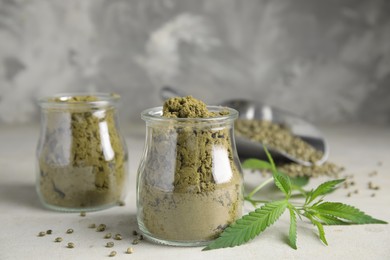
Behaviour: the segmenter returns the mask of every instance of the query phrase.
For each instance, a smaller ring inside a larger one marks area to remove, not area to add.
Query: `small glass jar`
[[[215,107],[209,106],[208,110],[222,115],[208,118],[168,118],[162,117],[162,107],[153,108],[142,112],[142,119],[146,121],[146,140],[144,153],[138,170],[137,183],[137,218],[140,230],[146,238],[161,244],[181,246],[204,246],[219,236],[225,227],[232,223],[242,215],[243,193],[243,181],[242,172],[235,145],[233,130],[233,123],[238,115],[237,111],[229,108]]]
[[[77,212],[99,210],[113,206],[121,202],[125,197],[128,174],[128,154],[125,142],[119,131],[117,118],[116,105],[120,97],[115,94],[99,94],[90,95],[82,94],[64,94],[40,99],[39,104],[41,108],[41,129],[36,156],[37,163],[36,186],[39,197],[44,206],[55,210]]]

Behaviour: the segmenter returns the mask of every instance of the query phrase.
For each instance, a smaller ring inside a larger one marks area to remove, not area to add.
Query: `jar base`
[[[158,244],[171,246],[184,247],[201,247],[206,246],[215,240],[194,241],[183,241],[167,240],[155,237],[146,230],[145,229],[142,225],[142,223],[140,223],[139,227],[143,237],[152,242]]]
[[[43,206],[48,209],[61,212],[77,213],[84,212],[90,212],[103,210],[114,207],[115,206],[119,206],[120,203],[112,203],[103,205],[87,207],[81,207],[76,208],[70,207],[65,207],[49,204],[45,202],[41,197],[40,200],[40,201]]]
[[[157,244],[172,246],[183,247],[201,247],[206,246],[212,242],[212,240],[204,241],[195,241],[197,242],[191,241],[177,241],[165,240],[153,237],[144,232],[141,231],[142,235],[148,240]]]
[[[56,211],[65,212],[72,212],[76,213],[83,212],[89,212],[98,211],[110,208],[119,205],[117,204],[112,204],[100,206],[84,208],[69,208],[51,205],[46,203],[42,202],[43,206],[48,209]]]

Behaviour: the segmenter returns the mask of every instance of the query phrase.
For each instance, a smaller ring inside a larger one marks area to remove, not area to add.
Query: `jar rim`
[[[232,108],[223,106],[207,106],[207,109],[211,112],[218,112],[227,111],[228,113],[221,115],[212,117],[202,118],[176,118],[164,117],[162,116],[163,112],[163,106],[158,106],[160,107],[155,107],[147,109],[141,112],[141,117],[144,121],[149,122],[162,122],[179,124],[198,123],[204,123],[209,124],[220,123],[228,121],[233,121],[238,118],[238,111]]]
[[[45,96],[38,99],[38,104],[43,108],[47,107],[54,108],[68,108],[69,106],[76,107],[85,106],[93,108],[94,107],[100,107],[111,106],[119,101],[121,95],[114,93],[92,92],[73,92],[71,93],[60,93],[49,96]],[[70,99],[77,96],[78,97],[87,97],[92,96],[97,98],[97,100],[89,101],[79,101],[65,102]]]

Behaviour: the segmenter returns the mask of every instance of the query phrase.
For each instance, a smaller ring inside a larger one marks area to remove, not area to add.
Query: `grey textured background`
[[[382,0],[350,1],[295,0],[291,1],[234,0],[45,0],[0,0],[0,124],[32,122],[38,120],[39,112],[34,100],[39,96],[61,92],[90,91],[116,92],[122,95],[121,115],[124,120],[135,120],[143,109],[161,104],[158,93],[161,86],[169,84],[178,87],[182,92],[191,94],[211,104],[234,97],[251,98],[295,112],[314,122],[329,123],[365,121],[383,124],[390,124],[390,1]]]

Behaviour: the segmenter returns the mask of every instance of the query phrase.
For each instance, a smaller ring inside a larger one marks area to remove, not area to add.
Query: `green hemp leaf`
[[[245,216],[238,220],[233,224],[225,229],[224,231],[217,240],[207,246],[204,250],[217,249],[217,248],[232,247],[240,245],[247,242],[252,239],[263,231],[268,227],[274,223],[282,214],[285,210],[288,204],[286,200],[282,200],[268,203]]]
[[[289,244],[293,249],[297,249],[297,215],[300,219],[307,218],[317,229],[320,240],[326,245],[328,245],[325,235],[324,225],[340,225],[363,224],[387,224],[387,222],[372,217],[352,206],[337,202],[330,202],[322,201],[325,195],[337,189],[338,185],[346,180],[340,179],[325,182],[308,192],[304,191],[301,187],[307,183],[308,179],[300,179],[293,181],[285,174],[277,170],[276,166],[266,147],[264,147],[269,162],[263,161],[256,159],[249,159],[243,163],[243,168],[269,170],[272,172],[272,178],[265,181],[258,186],[244,198],[255,206],[259,203],[264,203],[261,207],[256,209],[248,214],[237,220],[225,229],[216,240],[215,240],[202,250],[207,250],[238,246],[243,244],[253,239],[264,231],[268,227],[275,223],[287,208],[290,215]],[[273,181],[278,189],[285,195],[285,199],[276,201],[260,201],[252,199],[254,195],[265,186]],[[293,190],[299,191],[304,197],[305,201],[299,206],[290,202]]]
[[[297,223],[295,210],[293,206],[289,205],[288,208],[289,208],[290,216],[290,221],[289,238],[289,242],[291,247],[295,249],[297,249],[296,240],[297,242]]]

